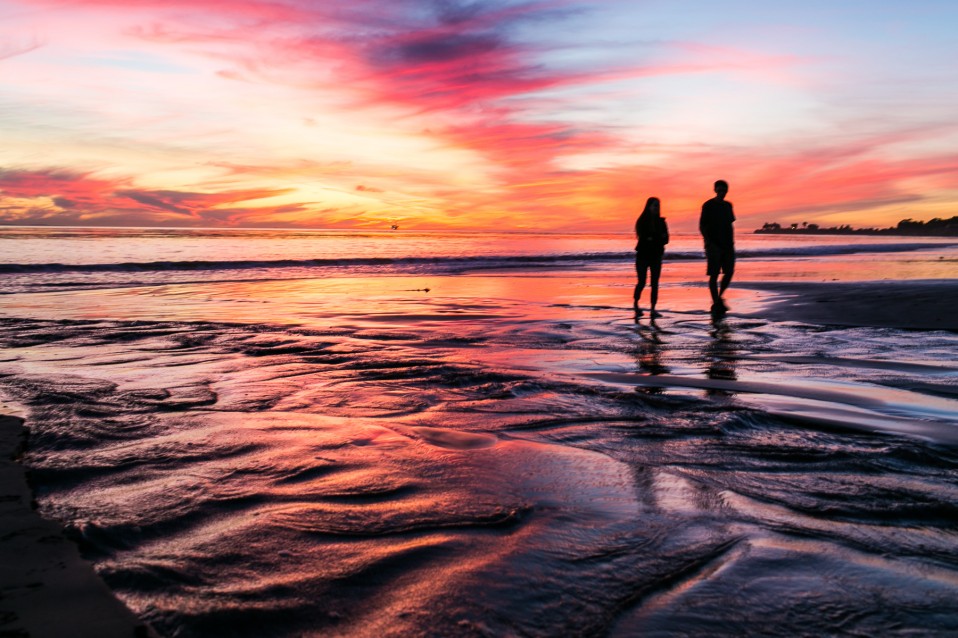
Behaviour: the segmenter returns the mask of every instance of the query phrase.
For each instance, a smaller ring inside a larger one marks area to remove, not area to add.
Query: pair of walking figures
[[[734,234],[732,225],[735,220],[732,204],[725,200],[729,185],[722,179],[714,183],[715,197],[703,203],[699,224],[699,229],[704,241],[709,289],[712,302],[711,310],[713,314],[722,314],[728,309],[722,296],[731,282],[735,265]],[[658,298],[658,287],[665,247],[669,242],[669,230],[665,219],[661,214],[661,205],[658,198],[650,196],[635,224],[636,244],[636,261],[637,283],[634,290],[633,307],[636,318],[643,314],[639,302],[648,276],[651,286],[650,315],[653,319],[660,316],[656,309]]]

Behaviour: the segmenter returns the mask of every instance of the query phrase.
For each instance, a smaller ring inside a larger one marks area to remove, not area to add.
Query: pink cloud
[[[248,189],[206,193],[166,190],[147,190],[134,188],[129,179],[104,179],[66,170],[51,169],[38,171],[0,170],[0,220],[9,223],[86,223],[90,221],[120,223],[126,225],[140,223],[177,223],[192,225],[213,222],[239,223],[248,215],[265,211],[261,208],[225,206],[276,196],[289,192],[281,189]],[[270,212],[285,211],[289,207],[273,207]]]
[[[41,47],[43,44],[38,38],[33,37],[28,39],[8,39],[0,40],[0,60],[2,60],[29,53]]]

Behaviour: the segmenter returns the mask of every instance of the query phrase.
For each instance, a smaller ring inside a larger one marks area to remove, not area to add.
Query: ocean
[[[619,267],[630,262],[634,241],[630,234],[554,234],[508,233],[211,229],[70,228],[0,227],[0,273],[3,277],[0,293],[56,288],[154,284],[371,275],[440,275],[500,269],[561,268],[572,270]],[[920,267],[898,268],[880,278],[954,278],[956,241],[949,238],[872,237],[740,234],[736,241],[740,259],[790,262],[858,256],[845,261],[834,273],[845,278],[861,278],[860,262],[868,262],[868,255],[901,254],[887,263]],[[666,260],[677,263],[703,260],[701,238],[696,234],[673,234]],[[801,278],[801,269],[793,269],[792,274]]]
[[[62,523],[112,591],[162,636],[395,636],[950,635],[958,630],[958,333],[769,320],[761,309],[784,298],[776,283],[953,282],[958,274],[958,241],[940,238],[737,235],[738,263],[725,318],[709,316],[701,241],[696,235],[676,233],[667,250],[657,321],[631,313],[633,239],[629,234],[581,235],[453,232],[18,228],[0,228],[0,391],[5,409],[25,416],[30,431],[25,456],[41,514]]]

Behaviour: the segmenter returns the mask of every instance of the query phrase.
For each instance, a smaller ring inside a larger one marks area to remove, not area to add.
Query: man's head
[[[714,190],[719,199],[724,199],[724,198],[728,191],[729,187],[727,182],[723,180],[719,180],[714,183]]]

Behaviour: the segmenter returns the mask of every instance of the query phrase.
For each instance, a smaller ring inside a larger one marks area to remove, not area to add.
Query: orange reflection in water
[[[598,312],[614,312],[630,317],[634,275],[628,268],[612,272],[557,273],[548,271],[448,276],[382,276],[170,284],[93,290],[77,290],[19,295],[15,305],[6,305],[0,312],[14,316],[39,318],[234,322],[264,324],[293,324],[326,328],[334,323],[352,326],[444,324],[494,319],[564,320],[591,316]],[[658,307],[665,312],[700,312],[707,308],[708,294],[703,281],[692,286],[671,279],[664,274]],[[734,287],[726,295],[735,310],[742,312],[752,309],[762,294]]]

